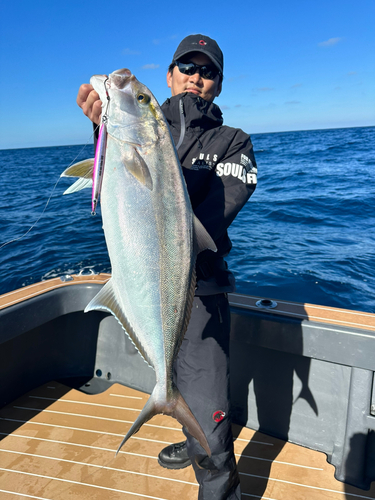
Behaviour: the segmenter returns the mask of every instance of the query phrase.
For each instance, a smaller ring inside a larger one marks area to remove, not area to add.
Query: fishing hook
[[[106,86],[106,82],[110,79],[109,78],[108,76],[104,81],[104,85],[105,91],[106,92],[107,104],[105,112],[103,116],[102,117],[102,122],[105,123],[108,119],[108,114],[107,116],[110,101],[110,97]]]

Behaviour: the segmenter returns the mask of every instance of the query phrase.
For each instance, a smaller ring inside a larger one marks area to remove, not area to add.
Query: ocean
[[[227,260],[236,277],[238,292],[260,297],[317,304],[375,313],[375,127],[353,128],[259,134],[252,135],[258,170],[258,186],[252,197],[237,217],[229,230],[233,248]],[[24,234],[38,220],[37,224],[21,239],[0,248],[0,294],[40,281],[66,274],[78,273],[85,274],[111,271],[102,228],[100,207],[96,216],[91,216],[91,190],[87,189],[69,196],[61,196],[72,181],[62,177],[53,190],[61,172],[74,162],[93,156],[93,145],[0,150],[0,205],[1,245]]]

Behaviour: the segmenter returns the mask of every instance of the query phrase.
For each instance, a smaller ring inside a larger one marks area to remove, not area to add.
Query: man
[[[227,268],[224,258],[230,251],[232,246],[226,230],[256,188],[256,164],[250,137],[241,130],[223,126],[222,111],[212,102],[221,92],[223,76],[223,54],[216,42],[205,35],[190,35],[180,42],[167,73],[167,83],[172,95],[161,107],[169,124],[183,170],[194,212],[215,241],[218,251],[214,253],[208,250],[199,254],[197,261],[197,286],[190,323],[176,361],[174,375],[176,385],[204,431],[212,452],[210,459],[196,440],[185,431],[186,441],[168,446],[159,453],[159,464],[166,468],[177,469],[193,465],[200,488],[198,500],[239,500],[241,496],[237,469],[233,449],[233,441],[229,411],[229,350],[230,314],[227,293],[234,291],[234,277]],[[81,85],[76,102],[91,120],[98,124],[100,120],[101,106],[98,95],[90,85]]]

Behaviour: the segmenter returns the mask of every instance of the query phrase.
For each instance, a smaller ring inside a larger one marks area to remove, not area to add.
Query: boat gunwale
[[[290,318],[294,318],[299,321],[307,321],[330,324],[361,329],[366,330],[375,331],[375,314],[371,313],[306,303],[278,300],[280,299],[270,299],[278,305],[271,309],[264,307],[261,308],[256,304],[265,297],[236,293],[228,294],[230,306],[235,308],[262,313],[273,316],[284,316]],[[89,284],[103,285],[111,278],[111,274],[105,273],[93,275],[69,275],[70,281],[64,281],[59,277],[32,284],[6,293],[0,296],[0,311],[33,298],[60,288]]]

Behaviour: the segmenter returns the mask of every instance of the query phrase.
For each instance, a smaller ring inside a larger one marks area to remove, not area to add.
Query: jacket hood
[[[214,103],[206,101],[200,97],[190,92],[186,92],[167,99],[163,104],[161,108],[170,126],[179,130],[181,121],[180,114],[180,100],[182,103],[184,112],[186,129],[194,129],[195,132],[208,130],[222,125],[223,123],[222,113],[219,107]]]

